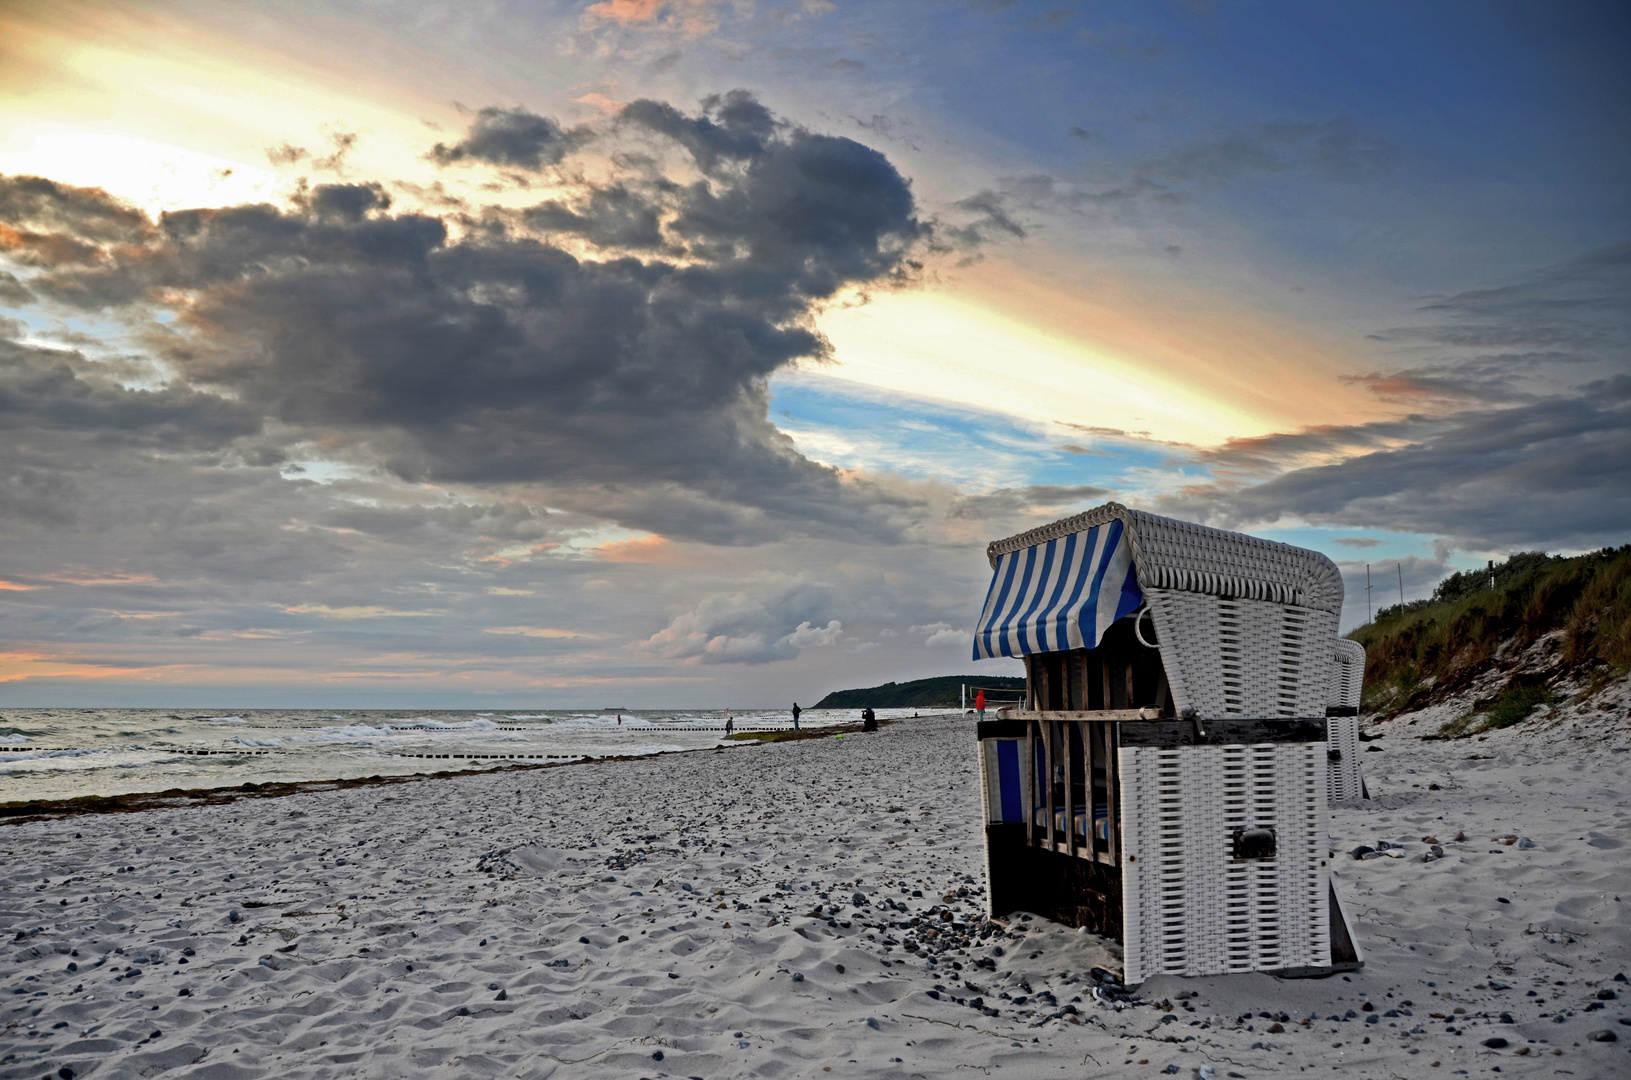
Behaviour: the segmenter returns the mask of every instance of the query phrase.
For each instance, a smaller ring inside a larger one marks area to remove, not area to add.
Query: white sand
[[[1369,966],[1353,976],[1286,982],[1266,976],[1149,980],[1141,1004],[1116,1008],[1095,1000],[1089,968],[1114,959],[1112,944],[1037,919],[928,962],[882,944],[916,935],[866,928],[949,906],[954,934],[978,933],[984,883],[972,733],[962,720],[904,721],[871,735],[240,801],[227,805],[0,826],[1,1078],[54,1076],[66,1065],[79,1077],[894,1076],[1152,1076],[1328,1074],[1362,1076],[1631,1075],[1631,985],[1610,980],[1631,967],[1631,755],[1560,735],[1500,733],[1483,742],[1423,743],[1388,734],[1364,760],[1376,801],[1335,813],[1333,848],[1383,840],[1405,842],[1408,858],[1337,862]],[[1426,835],[1446,841],[1447,859],[1422,863]],[[1489,842],[1507,832],[1532,839],[1532,849]],[[834,921],[809,915],[817,903],[839,907]],[[1622,1034],[1615,1044],[1588,1040],[1605,1027]],[[1498,1052],[1480,1045],[1496,1034],[1512,1043]],[[996,1017],[955,1000],[981,999]]]

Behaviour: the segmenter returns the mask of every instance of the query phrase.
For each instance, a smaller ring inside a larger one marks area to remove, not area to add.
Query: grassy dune
[[[1516,554],[1496,567],[1494,588],[1485,569],[1452,575],[1439,584],[1433,598],[1382,609],[1373,621],[1348,635],[1367,648],[1364,710],[1390,717],[1463,692],[1494,669],[1507,674],[1499,689],[1476,700],[1456,731],[1510,726],[1527,717],[1537,705],[1555,702],[1560,681],[1587,695],[1631,669],[1631,544],[1573,557],[1555,557],[1536,552]],[[1556,648],[1538,670],[1533,658],[1521,660],[1533,644],[1557,632]]]

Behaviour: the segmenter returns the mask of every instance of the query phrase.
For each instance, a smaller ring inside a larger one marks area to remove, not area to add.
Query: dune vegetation
[[[1440,582],[1431,598],[1380,609],[1373,621],[1348,635],[1367,648],[1364,711],[1390,717],[1465,691],[1495,669],[1507,674],[1496,691],[1477,698],[1456,731],[1510,726],[1524,719],[1539,705],[1556,703],[1563,683],[1571,694],[1587,696],[1631,669],[1631,544],[1570,557],[1534,552],[1516,553],[1490,570],[1482,569],[1453,574]],[[1555,634],[1544,663],[1536,663],[1530,647]]]

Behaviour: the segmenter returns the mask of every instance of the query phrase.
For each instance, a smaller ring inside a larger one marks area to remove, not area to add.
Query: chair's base
[[[992,824],[987,826],[989,915],[996,920],[1016,911],[1031,912],[1067,926],[1081,927],[1118,940],[1122,937],[1122,884],[1120,868],[1035,847],[1027,844],[1024,824]]]
[[[1026,841],[1024,824],[989,824],[986,829],[989,916],[997,921],[1017,911],[1029,912],[1064,925],[1080,927],[1119,941],[1124,937],[1121,873],[1108,865],[1030,846]],[[1363,969],[1365,960],[1333,878],[1329,880],[1330,965],[1287,968],[1265,972],[1283,978],[1318,978]]]

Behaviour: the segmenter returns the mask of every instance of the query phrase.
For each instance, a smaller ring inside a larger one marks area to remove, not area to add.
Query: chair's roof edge
[[[1340,571],[1330,557],[1310,549],[1131,509],[1115,501],[988,544],[987,559],[994,570],[1001,556],[1121,519],[1127,529],[1140,587],[1254,598],[1340,613],[1344,592]]]

